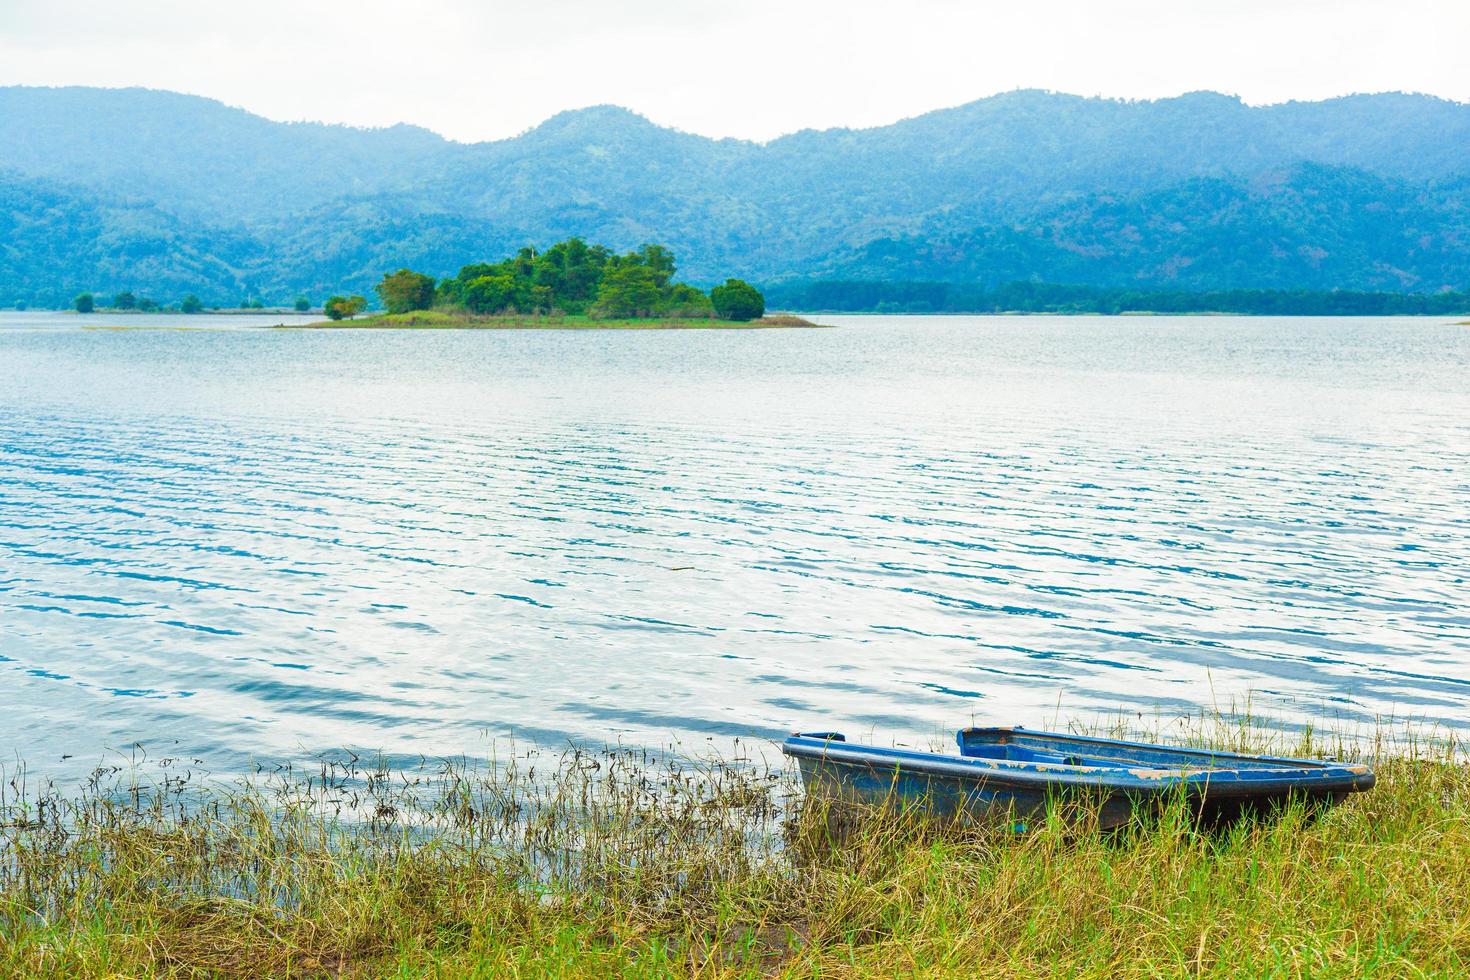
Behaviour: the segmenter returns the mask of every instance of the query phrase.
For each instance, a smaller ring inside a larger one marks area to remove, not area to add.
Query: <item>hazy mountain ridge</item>
[[[14,210],[0,262],[0,301],[60,302],[78,288],[146,290],[166,299],[184,283],[204,297],[229,302],[248,292],[283,299],[300,291],[365,290],[385,268],[408,265],[441,275],[472,259],[578,234],[622,248],[657,239],[673,248],[695,281],[733,273],[764,281],[829,276],[995,281],[1014,279],[1199,288],[1250,286],[1426,290],[1470,285],[1466,212],[1470,106],[1423,96],[1388,94],[1259,107],[1209,92],[1150,102],[1123,102],[1031,91],[1012,92],[873,129],[804,131],[763,144],[679,133],[612,105],[565,112],[512,139],[469,145],[409,126],[372,130],[308,123],[275,123],[203,98],[140,90],[0,88],[0,206]]]
[[[1047,269],[1052,281],[1085,285],[1167,289],[1347,289],[1369,291],[1434,291],[1465,288],[1470,247],[1470,181],[1459,180],[1434,187],[1387,179],[1354,169],[1303,163],[1286,172],[1240,177],[1197,177],[1157,190],[1131,195],[1092,194],[1016,223],[953,231],[935,226],[918,235],[882,238],[825,258],[814,275],[825,278],[962,282],[988,286],[1033,278],[1037,269]]]
[[[431,169],[457,146],[426,130],[405,126],[374,130],[310,123],[278,123],[199,97],[143,89],[34,88],[0,87],[0,169],[146,198],[169,210],[219,223],[242,223],[292,213],[355,193],[374,193],[403,184],[402,176]]]
[[[141,201],[92,193],[82,188],[0,171],[0,301],[60,305],[83,290],[136,288],[164,303],[212,287],[232,300],[238,298],[234,285],[248,278],[250,265],[258,262],[259,243],[239,230],[199,227]]]

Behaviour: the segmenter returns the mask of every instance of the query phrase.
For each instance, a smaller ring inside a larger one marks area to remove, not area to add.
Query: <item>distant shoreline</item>
[[[1313,313],[1287,312],[1182,311],[1126,310],[1116,312],[1094,311],[1032,311],[1024,310],[922,311],[881,311],[816,310],[807,312],[814,316],[868,317],[932,317],[936,318],[971,317],[1052,318],[1060,319],[1081,318],[1218,318],[1339,319],[1428,319],[1439,320],[1464,314],[1411,312],[1377,313],[1354,312],[1350,313],[1327,312]],[[1457,324],[1470,326],[1470,320]]]
[[[670,330],[835,329],[836,324],[815,322],[807,317],[840,316],[846,318],[960,318],[964,317],[1056,319],[1139,318],[1271,318],[1301,320],[1338,319],[1417,319],[1443,322],[1448,318],[1456,326],[1470,326],[1470,320],[1453,319],[1464,314],[1408,312],[1384,313],[1281,313],[1214,311],[1173,312],[1134,310],[1116,312],[1007,310],[1003,311],[884,311],[820,310],[794,314],[778,314],[747,322],[697,318],[659,318],[628,320],[596,320],[585,317],[456,317],[453,322],[398,322],[426,316],[421,313],[391,317],[383,313],[338,321],[323,320],[301,323],[280,322],[263,325],[266,329],[297,330],[341,329],[588,330]],[[109,319],[126,315],[158,316],[185,322],[167,325],[137,325],[120,322],[78,324],[80,329],[94,331],[171,330],[206,330],[210,327],[189,325],[188,320],[226,316],[247,319],[269,317],[306,317],[314,314],[288,310],[251,310],[205,311],[195,314],[158,311],[147,312],[102,310],[84,316]],[[23,311],[0,310],[0,314],[78,316],[74,310],[31,309]]]
[[[1470,291],[1443,291],[1424,294],[1280,289],[1166,290],[1019,282],[991,286],[911,280],[820,280],[779,284],[766,287],[768,301],[773,307],[834,314],[1083,315],[1367,316],[1445,316],[1463,319],[1470,311]]]
[[[594,318],[586,316],[475,315],[440,311],[422,311],[402,314],[378,314],[353,319],[329,320],[297,325],[283,324],[271,328],[289,330],[353,329],[460,330],[739,330],[762,329],[821,329],[827,327],[798,316],[774,315],[748,321],[721,320],[712,318]]]
[[[31,313],[55,313],[82,316],[174,316],[182,317],[199,316],[302,316],[321,315],[320,308],[302,311],[289,307],[249,308],[203,308],[195,312],[185,312],[176,308],[159,308],[150,310],[134,309],[119,309],[111,307],[98,307],[86,314],[72,308],[52,309],[37,307],[20,310],[0,310],[4,312]]]

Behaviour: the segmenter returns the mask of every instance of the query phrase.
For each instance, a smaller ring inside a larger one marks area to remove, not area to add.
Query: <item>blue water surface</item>
[[[1439,319],[827,317],[824,331],[273,331],[248,318],[127,320],[161,329],[106,330],[61,314],[0,314],[0,755],[41,769],[136,750],[191,756],[222,770],[344,746],[428,755],[474,751],[485,737],[725,745],[805,726],[911,745],[970,722],[1033,724],[1116,711],[1166,714],[1251,700],[1258,711],[1354,726],[1385,716],[1470,726],[1470,328]]]

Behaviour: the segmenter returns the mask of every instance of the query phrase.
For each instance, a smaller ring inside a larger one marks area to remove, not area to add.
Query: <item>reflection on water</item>
[[[341,745],[433,754],[473,749],[482,733],[651,743],[776,736],[799,725],[916,743],[973,720],[1038,724],[1054,716],[1223,704],[1249,690],[1260,710],[1360,720],[1391,712],[1462,726],[1470,713],[1470,330],[1431,320],[836,318],[842,329],[811,332],[125,332],[46,328],[0,316],[0,439],[0,672],[10,709],[0,715],[0,750],[44,767],[68,753],[89,761],[131,742],[231,765]]]

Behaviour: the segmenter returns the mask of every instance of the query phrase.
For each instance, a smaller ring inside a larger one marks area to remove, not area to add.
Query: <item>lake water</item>
[[[487,736],[696,745],[817,727],[915,745],[970,722],[1031,724],[1118,711],[1168,715],[1250,696],[1259,712],[1352,726],[1383,715],[1470,726],[1470,328],[1435,319],[828,317],[835,330],[674,332],[317,332],[266,330],[249,317],[126,319],[128,325],[219,329],[95,330],[64,314],[1,314],[0,332],[0,754],[47,770],[67,755],[89,764],[140,741],[152,752],[196,756],[223,770],[343,746],[433,755],[478,750]]]

